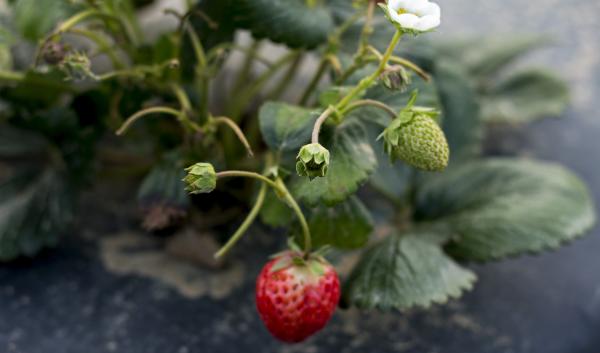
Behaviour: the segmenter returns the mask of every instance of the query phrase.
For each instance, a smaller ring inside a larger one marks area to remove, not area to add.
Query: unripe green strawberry
[[[334,268],[320,256],[313,256],[305,261],[302,254],[294,251],[288,251],[276,257],[265,265],[257,279],[256,288],[256,303],[259,314],[265,325],[272,335],[285,342],[293,343],[302,341],[322,329],[329,320],[336,308],[340,295],[340,286],[338,276]]]
[[[399,159],[412,166],[425,171],[442,171],[447,167],[449,159],[449,147],[443,131],[430,114],[416,110],[409,110],[401,113],[383,133],[385,151],[391,156],[392,160]]]

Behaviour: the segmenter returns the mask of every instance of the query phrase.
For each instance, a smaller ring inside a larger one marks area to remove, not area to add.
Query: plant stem
[[[368,1],[367,13],[360,37],[359,47],[357,53],[359,56],[363,52],[368,45],[369,36],[373,33],[372,23],[375,5],[375,1]]]
[[[320,130],[322,125],[330,115],[334,112],[334,108],[330,105],[317,119],[313,127],[311,143],[318,143],[319,133],[320,135]]]
[[[190,101],[185,91],[179,85],[175,84],[174,83],[171,87],[173,92],[178,100],[181,106],[183,112],[187,114],[191,113],[192,109],[192,106]]]
[[[84,20],[90,17],[97,16],[107,16],[113,18],[113,17],[109,15],[95,9],[88,9],[75,14],[71,17],[61,23],[54,32],[49,35],[52,36],[59,34],[68,30]]]
[[[249,81],[249,77],[251,73],[254,61],[257,57],[257,53],[261,45],[261,41],[254,41],[245,51],[246,55],[241,69],[238,74],[235,82],[232,89],[233,94],[238,93],[242,88]]]
[[[327,55],[324,55],[321,59],[319,63],[318,67],[313,77],[307,86],[303,93],[299,102],[299,105],[305,105],[308,101],[308,100],[314,92],[314,90],[317,86],[326,70],[330,62]]]
[[[290,61],[295,59],[300,54],[296,51],[292,51],[283,56],[274,63],[271,68],[263,73],[254,81],[252,85],[239,94],[232,104],[231,113],[228,115],[236,122],[240,116],[254,97],[259,92],[272,76],[274,76],[280,68],[284,66]]]
[[[267,100],[276,100],[283,95],[289,86],[289,85],[293,83],[294,78],[304,58],[303,54],[299,54],[290,65],[282,77],[279,82],[270,92],[266,94]]]
[[[305,217],[300,207],[285,185],[282,179],[278,177],[275,181],[272,180],[263,175],[254,172],[231,170],[233,171],[224,171],[216,173],[217,178],[232,177],[244,177],[253,178],[261,181],[273,188],[280,197],[282,197],[295,213],[303,231],[304,241],[304,249],[305,257],[307,257],[310,253],[312,246],[311,236],[309,227]]]
[[[264,202],[267,189],[267,184],[263,183],[260,188],[255,202],[252,208],[247,216],[239,227],[227,242],[221,248],[214,256],[216,259],[220,258],[226,254],[241,238],[245,233],[256,218]]]
[[[87,38],[96,44],[101,52],[106,54],[112,62],[113,67],[119,70],[124,68],[125,64],[119,59],[114,50],[109,42],[96,32],[84,29],[78,28],[72,28],[67,31],[73,34],[82,36]]]
[[[379,101],[368,99],[359,100],[355,101],[347,106],[341,113],[342,116],[348,113],[353,110],[363,106],[372,106],[383,110],[389,114],[392,119],[395,119],[397,114],[391,107],[384,103]]]
[[[308,258],[312,248],[312,242],[311,238],[310,229],[307,222],[305,217],[300,207],[296,201],[288,190],[284,183],[282,179],[278,177],[276,180],[276,183],[283,191],[284,198],[288,204],[293,210],[296,214],[301,226],[303,232],[304,242],[304,257]]]
[[[147,115],[155,113],[163,113],[172,115],[178,118],[178,120],[181,120],[183,114],[179,111],[172,108],[166,107],[151,107],[139,111],[129,117],[116,132],[117,135],[121,135],[125,133],[132,124],[141,118]]]
[[[198,87],[200,98],[200,107],[201,113],[200,115],[201,121],[206,121],[208,117],[209,91],[209,85],[210,83],[205,71],[207,63],[206,55],[201,42],[198,36],[191,25],[188,22],[186,29],[189,35],[197,61],[195,73],[198,81]]]
[[[97,76],[97,80],[101,81],[106,80],[108,80],[117,77],[128,77],[143,78],[144,74],[140,68],[138,67],[139,68],[134,68],[119,70],[117,70],[105,73]]]
[[[248,152],[249,156],[254,156],[251,146],[243,132],[240,128],[234,121],[227,117],[222,116],[218,117],[212,118],[212,122],[216,124],[224,124],[230,128],[236,135],[240,141],[244,146]]]
[[[429,82],[431,79],[430,75],[417,65],[414,63],[406,59],[400,57],[394,56],[392,56],[389,60],[389,61],[400,65],[410,69],[412,70],[418,75],[426,81]]]
[[[52,33],[48,34],[45,38],[41,40],[37,48],[36,53],[34,57],[34,66],[37,66],[39,63],[44,45],[55,37],[60,35],[68,31],[79,23],[91,17],[97,16],[106,18],[112,20],[116,22],[124,29],[124,24],[120,20],[120,19],[114,16],[100,11],[95,9],[89,9],[77,13],[61,23]]]
[[[216,173],[217,178],[236,177],[240,177],[253,178],[261,181],[266,183],[277,191],[281,192],[280,188],[274,181],[270,179],[265,176],[255,172],[244,171],[234,170],[227,171],[222,171]]]
[[[207,52],[207,61],[209,62],[214,59],[221,55],[223,51],[231,49],[232,50],[236,50],[242,53],[246,54],[245,61],[242,67],[246,67],[246,61],[252,62],[253,59],[258,63],[260,63],[268,67],[272,66],[272,62],[267,58],[263,56],[256,52],[258,48],[254,49],[252,48],[260,46],[260,42],[256,42],[249,48],[244,47],[233,43],[223,43],[212,48]],[[245,84],[248,78],[246,73],[246,78],[241,82]],[[237,80],[240,79],[238,74],[234,88],[237,84]],[[241,90],[241,86],[237,88]]]
[[[336,106],[336,110],[342,111],[346,106],[349,103],[358,95],[365,91],[369,87],[372,85],[372,84],[384,70],[390,57],[391,57],[394,50],[402,35],[402,32],[396,31],[387,49],[382,58],[376,71],[369,76],[360,81],[358,85],[343,98]]]
[[[0,70],[0,81],[13,81],[17,82],[21,81],[25,78],[25,74],[21,72],[2,70]]]

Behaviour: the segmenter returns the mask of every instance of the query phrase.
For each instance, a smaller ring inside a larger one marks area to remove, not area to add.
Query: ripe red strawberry
[[[261,318],[272,335],[285,342],[293,343],[302,341],[323,328],[332,315],[337,305],[340,295],[340,285],[336,271],[328,262],[321,257],[315,256],[307,260],[302,259],[302,253],[288,251],[278,256],[264,266],[257,279],[256,292],[256,304]]]

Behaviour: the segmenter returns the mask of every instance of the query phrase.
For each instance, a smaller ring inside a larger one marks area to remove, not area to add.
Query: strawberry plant
[[[149,1],[117,0],[81,0],[46,2],[14,0],[0,20],[0,261],[36,255],[41,249],[55,245],[76,218],[77,192],[93,183],[131,175],[139,178],[138,197],[147,231],[165,230],[224,209],[250,208],[244,216],[234,213],[237,228],[214,256],[224,258],[255,222],[271,228],[273,238],[287,233],[290,246],[265,265],[257,280],[256,306],[268,330],[284,342],[299,342],[324,327],[338,304],[366,309],[406,309],[446,302],[472,288],[477,275],[466,265],[551,250],[584,234],[595,222],[595,208],[585,184],[566,168],[553,163],[508,156],[493,158],[482,153],[485,133],[491,124],[512,124],[516,128],[534,119],[559,115],[568,103],[568,89],[554,74],[536,68],[513,72],[508,65],[544,41],[535,37],[457,41],[427,40],[441,24],[441,7],[427,0],[189,0],[187,10],[163,8],[160,16],[174,25],[158,31],[140,21],[139,9]],[[339,259],[346,251],[364,249],[360,259],[340,284],[335,268],[323,257],[331,247]]]

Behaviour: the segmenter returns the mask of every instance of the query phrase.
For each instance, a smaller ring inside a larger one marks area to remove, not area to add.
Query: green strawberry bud
[[[386,153],[390,156],[392,160],[399,159],[412,166],[425,171],[442,171],[447,167],[449,159],[449,146],[442,130],[432,116],[432,111],[415,108],[411,108],[402,112],[384,131],[382,135],[384,139],[384,146]]]
[[[90,60],[84,53],[78,52],[73,52],[67,54],[64,58],[59,64],[60,69],[66,74],[68,80],[82,80],[86,78],[98,79],[97,77],[91,70],[91,64]]]
[[[411,79],[407,71],[400,65],[396,65],[388,68],[382,73],[380,77],[384,86],[389,89],[398,91],[405,92],[407,88],[411,83]]]
[[[326,175],[329,165],[329,159],[330,155],[328,150],[318,143],[311,143],[313,144],[308,144],[302,147],[299,152],[296,159],[296,169],[299,176],[308,176],[311,180],[317,177],[323,177]]]
[[[186,184],[186,188],[185,190],[192,194],[209,193],[215,189],[217,177],[213,166],[209,163],[197,163],[185,169],[187,174],[183,180]]]

